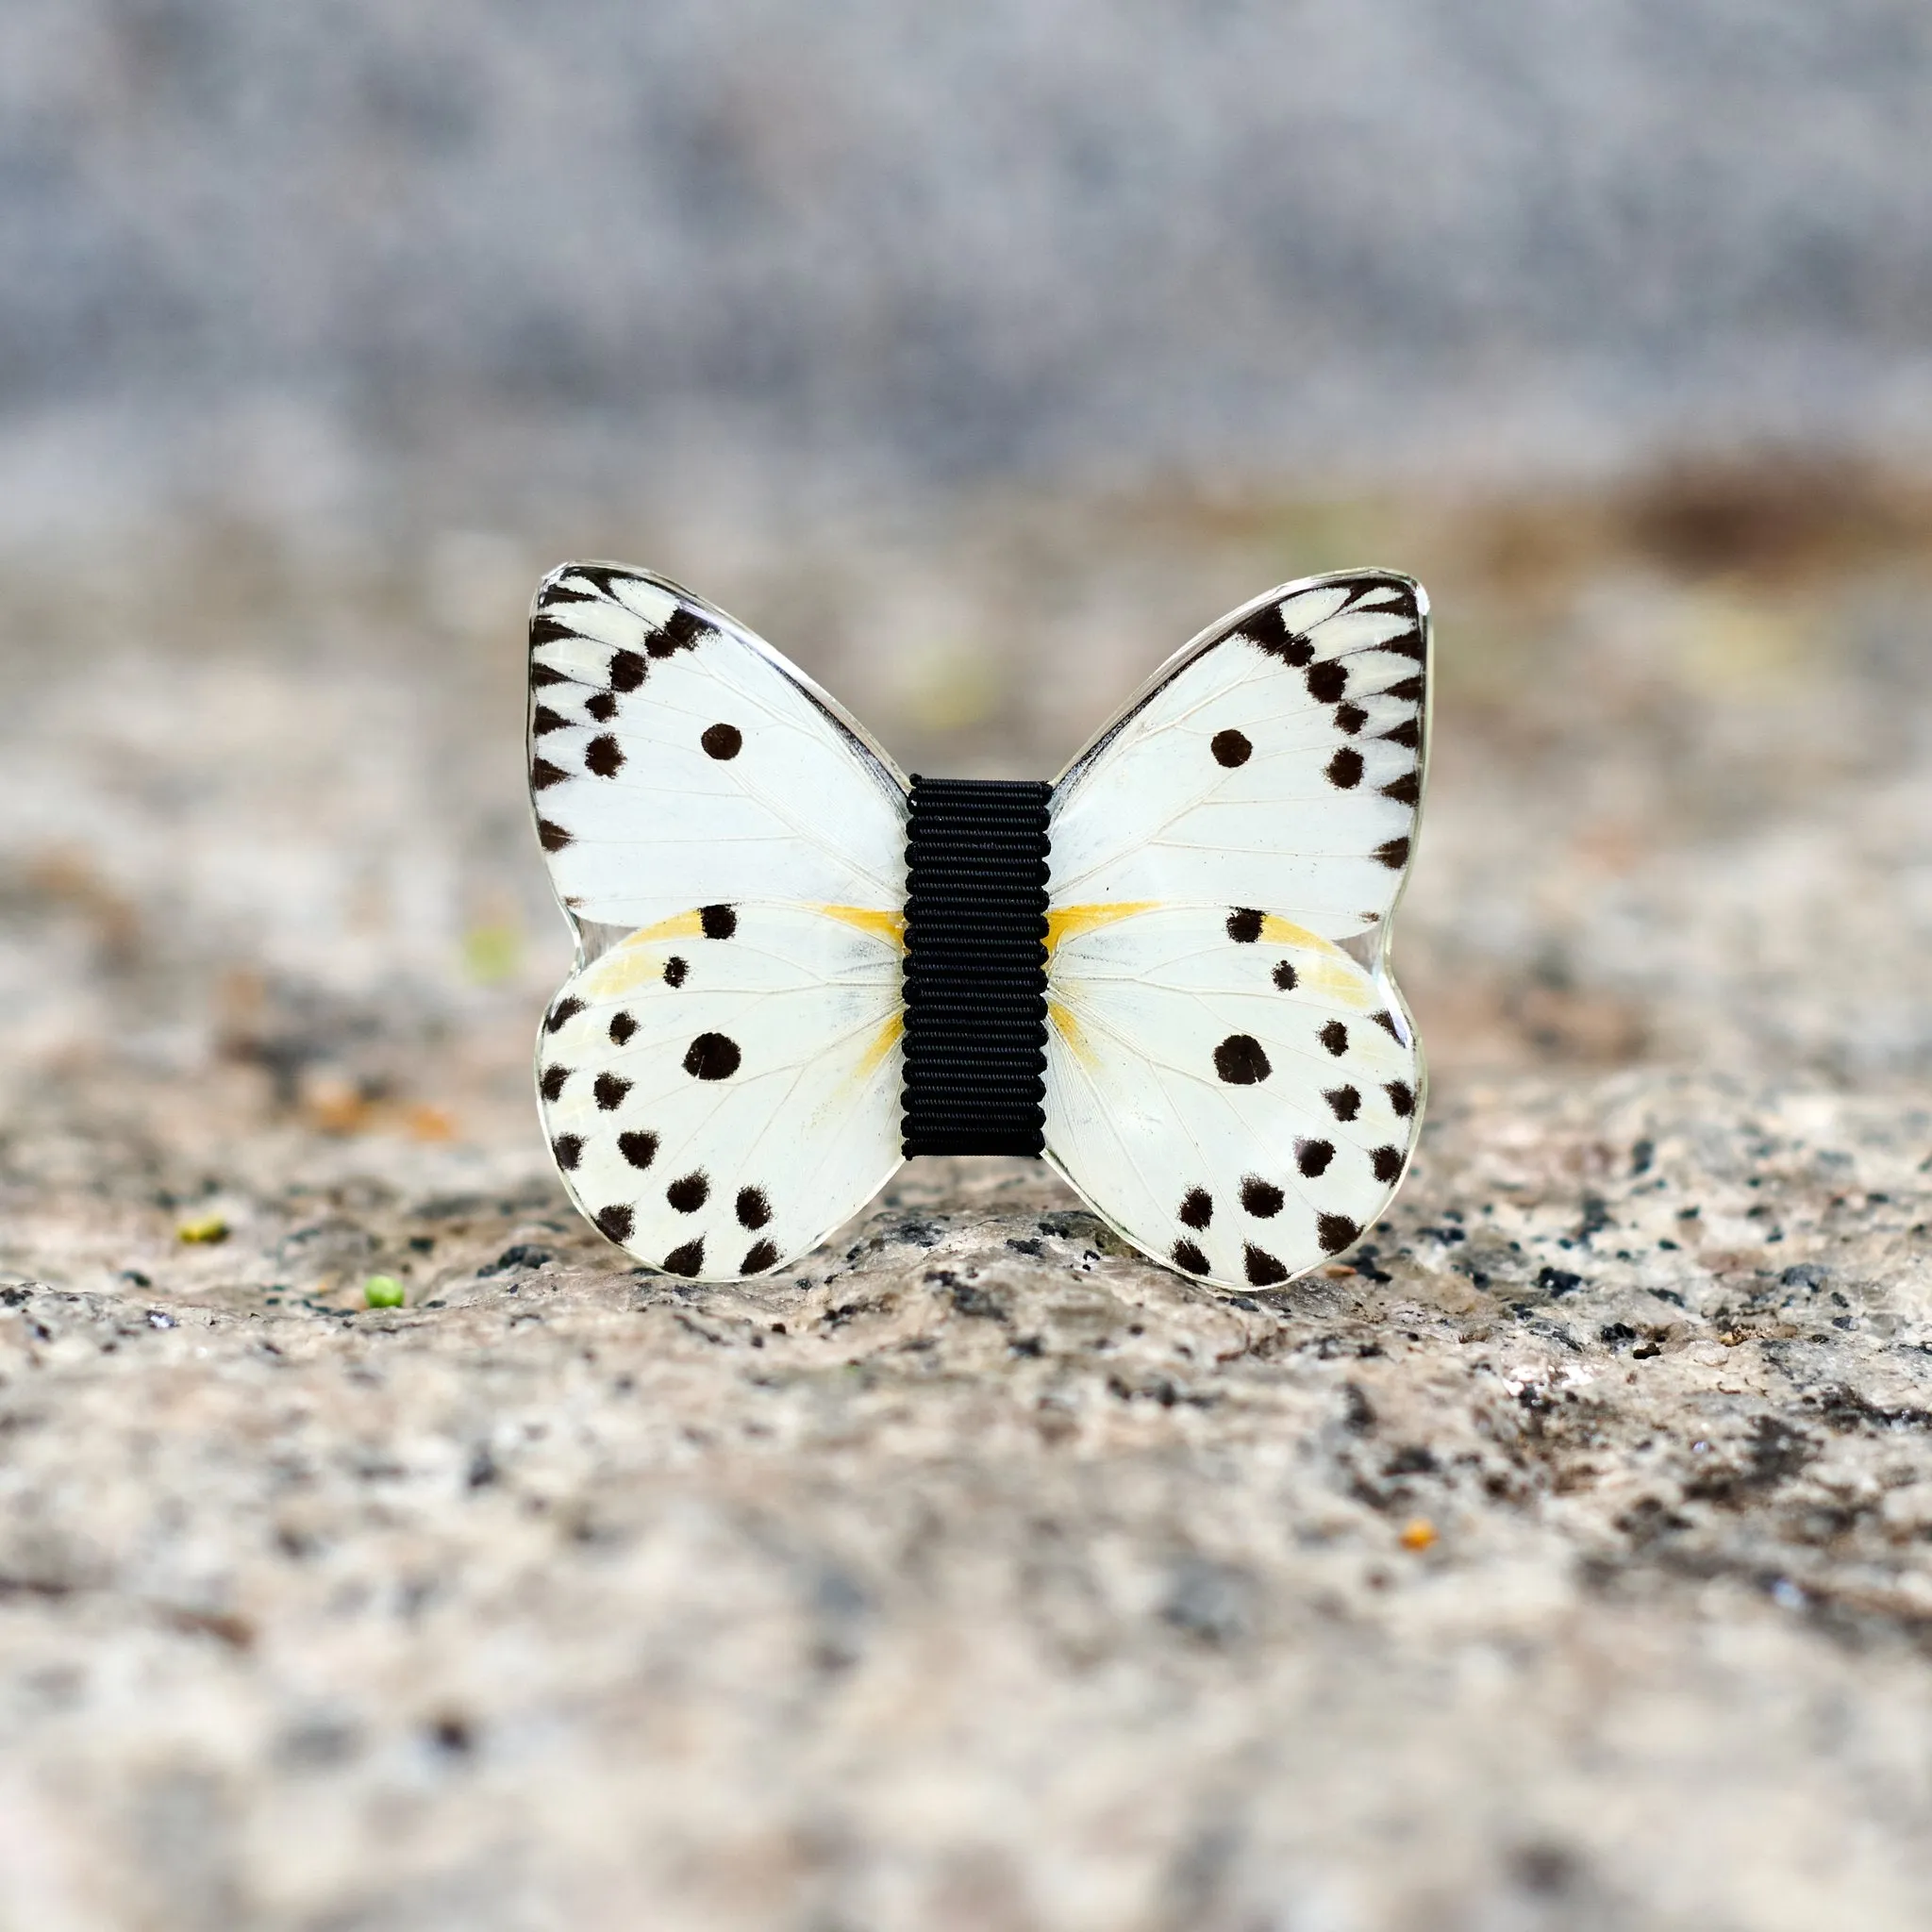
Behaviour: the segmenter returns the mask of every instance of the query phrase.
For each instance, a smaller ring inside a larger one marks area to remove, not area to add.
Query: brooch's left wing
[[[538,590],[530,628],[530,772],[539,835],[555,888],[578,938],[578,964],[553,1002],[538,1043],[539,1094],[546,1133],[573,1199],[607,1236],[653,1266],[693,1277],[731,1278],[762,1273],[810,1248],[867,1202],[899,1166],[906,783],[884,753],[799,671],[730,618],[662,578],[619,566],[573,564],[552,573]]]
[[[1056,784],[1051,811],[1045,1153],[1098,1212],[1155,1259],[1229,1287],[1276,1284],[1347,1249],[1387,1206],[1412,1151],[1424,1090],[1419,1043],[1386,961],[1387,924],[1407,872],[1424,775],[1429,662],[1428,607],[1418,585],[1395,574],[1357,571],[1278,588],[1210,629],[1164,668]]]

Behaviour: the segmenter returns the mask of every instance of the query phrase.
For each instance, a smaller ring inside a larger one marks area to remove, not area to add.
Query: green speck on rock
[[[372,1308],[401,1307],[405,1303],[405,1290],[400,1281],[391,1276],[378,1274],[370,1277],[366,1283],[364,1292],[366,1305]]]

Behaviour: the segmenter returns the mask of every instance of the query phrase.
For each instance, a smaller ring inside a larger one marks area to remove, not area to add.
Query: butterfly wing
[[[1353,573],[1279,588],[1211,629],[1165,668],[1061,776],[1053,798],[1049,892],[1048,1158],[1098,1211],[1153,1257],[1223,1285],[1272,1285],[1347,1249],[1386,1208],[1411,1154],[1424,1087],[1414,1029],[1386,964],[1386,927],[1407,874],[1425,767],[1429,640],[1426,600],[1411,580],[1383,573]]]
[[[1385,573],[1350,573],[1281,587],[1219,624],[1169,662],[1061,775],[1052,805],[1051,891],[1056,905],[1118,902],[1215,903],[1292,909],[1296,923],[1335,941],[1374,930],[1391,913],[1405,876],[1424,774],[1429,637],[1426,600],[1412,580]]]
[[[612,565],[565,565],[540,586],[531,622],[530,757],[533,805],[553,883],[578,937],[578,965],[550,1008],[539,1044],[539,1094],[545,1128],[573,1199],[607,1236],[656,1268],[713,1279],[760,1274],[810,1248],[869,1199],[900,1164],[901,1011],[906,784],[889,759],[809,681],[741,625],[662,578]]]

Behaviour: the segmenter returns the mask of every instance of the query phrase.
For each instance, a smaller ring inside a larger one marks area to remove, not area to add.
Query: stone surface
[[[527,1041],[558,956],[516,798],[514,646],[408,638],[409,598],[347,610],[267,587],[197,626],[171,618],[169,565],[76,609],[23,584],[1,676],[20,810],[3,835],[6,1135],[0,1142],[0,1926],[289,1932],[798,1927],[800,1932],[1277,1932],[1915,1928],[1932,1920],[1932,1014],[1918,991],[1928,787],[1918,564],[1889,551],[1866,573],[1716,580],[1612,541],[1585,558],[1451,584],[1436,788],[1403,956],[1439,1070],[1421,1157],[1394,1214],[1347,1260],[1276,1292],[1217,1296],[1126,1254],[1049,1175],[1022,1162],[922,1162],[795,1276],[727,1290],[638,1272],[573,1216],[544,1164],[527,1092]],[[1157,611],[1098,641],[1064,614],[1003,648],[1086,650],[1072,695],[1048,675],[979,723],[923,724],[874,657],[825,631],[832,681],[920,757],[987,770],[1091,722],[1151,658]],[[1226,536],[1158,525],[1155,563],[1217,610],[1222,575],[1268,581],[1265,518]],[[1111,609],[1104,571],[1066,564],[1060,611]],[[908,554],[905,581],[973,582],[950,554]],[[362,1305],[372,1273],[407,1285],[400,1310]]]

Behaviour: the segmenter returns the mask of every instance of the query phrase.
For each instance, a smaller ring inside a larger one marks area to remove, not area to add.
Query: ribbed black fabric
[[[908,899],[904,974],[906,1023],[902,1131],[905,1155],[982,1153],[1036,1156],[1042,1151],[1046,1021],[1047,809],[1051,788],[1044,783],[925,779],[913,777],[908,830]]]

